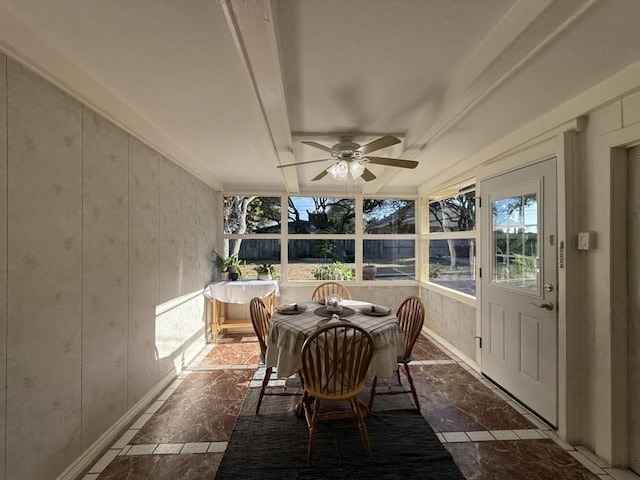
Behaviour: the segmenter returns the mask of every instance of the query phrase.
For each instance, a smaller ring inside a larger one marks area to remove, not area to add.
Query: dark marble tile
[[[140,480],[144,479],[163,480],[199,480],[207,478],[212,479],[218,468],[223,454],[219,453],[205,454],[161,455],[127,456],[117,456],[99,476],[97,480]]]
[[[253,369],[247,370],[223,370],[194,372],[188,376],[159,410],[143,427],[131,442],[132,444],[228,441],[251,379],[254,373]]]
[[[420,401],[422,413],[436,432],[523,429],[536,428],[532,423],[463,368],[456,364],[449,365],[414,365],[410,366]]]
[[[444,444],[450,452],[466,479],[481,480],[590,480],[599,478],[591,473],[569,454],[563,450],[551,440],[521,440],[519,441],[505,441],[452,443]]]
[[[432,342],[422,335],[418,337],[418,338],[413,348],[412,352],[414,356],[415,360],[450,360],[450,357]]]

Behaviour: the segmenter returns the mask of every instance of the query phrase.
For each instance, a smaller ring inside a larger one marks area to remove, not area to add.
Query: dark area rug
[[[312,465],[307,467],[308,430],[305,420],[294,415],[292,409],[295,397],[266,397],[259,415],[254,414],[258,389],[250,388],[248,394],[216,476],[216,480],[235,479],[305,479],[340,479],[465,480],[449,453],[438,440],[430,426],[415,409],[405,408],[408,404],[402,395],[386,398],[397,398],[395,410],[393,404],[386,403],[383,410],[376,410],[366,419],[372,453],[371,458],[366,455],[355,419],[321,422],[318,429]]]

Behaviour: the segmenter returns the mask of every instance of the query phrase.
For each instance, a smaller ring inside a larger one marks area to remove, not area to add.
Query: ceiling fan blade
[[[371,171],[366,168],[365,168],[361,176],[363,179],[364,180],[368,182],[376,179],[376,177]]]
[[[394,136],[390,135],[386,135],[365,145],[360,147],[358,150],[362,152],[363,155],[393,145],[397,144],[401,142],[401,140]]]
[[[408,160],[391,158],[381,157],[371,157],[370,156],[361,160],[373,164],[387,165],[390,166],[413,169],[418,165],[417,161]]]
[[[317,175],[313,178],[312,177],[311,181],[315,181],[319,180],[323,178],[327,175],[328,172],[325,170],[323,170]]]
[[[329,153],[333,153],[331,148],[318,143],[313,141],[302,141],[301,143],[320,149]]]
[[[275,168],[280,168],[300,165],[313,163],[329,161],[334,159],[326,158],[328,159],[310,160],[312,161],[299,162],[291,163],[287,164],[279,165]]]

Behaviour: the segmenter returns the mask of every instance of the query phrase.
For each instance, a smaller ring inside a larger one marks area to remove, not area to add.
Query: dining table
[[[307,301],[291,304],[281,305],[274,309],[271,319],[268,337],[265,363],[267,367],[275,367],[277,378],[286,378],[299,371],[302,365],[301,355],[303,343],[311,333],[330,322],[339,320],[349,322],[364,328],[372,337],[374,342],[374,350],[368,374],[372,376],[385,377],[391,376],[397,368],[397,357],[403,353],[404,345],[404,337],[395,314],[391,308],[357,300],[343,300],[342,311],[338,313],[329,312],[323,302]]]

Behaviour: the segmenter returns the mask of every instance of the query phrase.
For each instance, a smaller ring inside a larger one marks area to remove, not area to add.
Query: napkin
[[[299,305],[296,303],[293,304],[287,304],[277,307],[277,310],[282,313],[288,313],[296,311],[304,312],[307,308],[303,305]]]
[[[376,314],[382,314],[386,315],[391,313],[391,308],[377,305],[372,305],[372,306],[361,309],[361,311],[366,312],[370,312]]]

